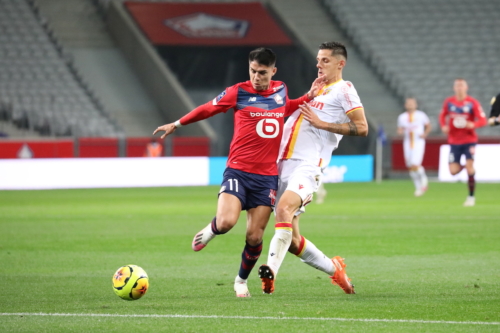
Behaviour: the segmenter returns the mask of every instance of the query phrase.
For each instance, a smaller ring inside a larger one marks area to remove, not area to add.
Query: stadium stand
[[[44,136],[85,136],[96,137],[118,136],[123,130],[109,117],[100,102],[74,65],[71,55],[65,50],[50,28],[47,21],[40,13],[34,1],[20,0],[0,0],[0,119],[14,124],[18,127],[33,130]]]
[[[414,0],[410,2],[391,0],[366,1],[362,0],[323,0],[334,18],[377,72],[399,96],[415,96],[419,100],[421,108],[427,112],[433,121],[434,132],[439,132],[437,120],[444,98],[453,94],[452,89],[453,80],[458,77],[464,77],[469,83],[469,93],[478,99],[487,113],[490,99],[497,93],[500,82],[499,56],[500,52],[500,25],[494,24],[500,16],[500,2],[487,0],[470,1],[466,0]],[[494,134],[491,128],[483,128],[477,131],[480,135]]]
[[[437,118],[443,99],[452,94],[452,82],[455,77],[464,77],[469,81],[471,95],[479,99],[486,111],[491,97],[497,93],[500,76],[498,57],[500,53],[500,26],[492,24],[500,15],[500,2],[487,0],[468,1],[464,0],[416,0],[409,2],[394,0],[378,0],[374,2],[359,0],[261,0],[310,55],[315,55],[319,42],[332,39],[344,40],[350,51],[350,66],[346,70],[346,76],[354,82],[366,105],[370,123],[376,126],[383,125],[389,137],[395,133],[397,115],[402,111],[402,98],[409,95],[417,96],[422,109],[429,114],[436,134],[440,134]],[[153,123],[160,123],[152,116],[156,109],[148,113],[130,103],[119,94],[112,94],[121,88],[97,75],[91,76],[80,59],[98,58],[104,63],[102,54],[113,53],[108,63],[118,58],[115,53],[119,53],[141,80],[137,81],[152,96],[151,89],[140,75],[144,73],[165,100],[164,105],[154,100],[163,117],[168,121],[175,119],[214,94],[174,85],[160,85],[158,79],[152,79],[150,64],[159,59],[144,56],[140,61],[130,58],[130,53],[136,54],[147,49],[143,40],[132,45],[139,45],[144,49],[128,52],[132,44],[118,43],[118,33],[124,41],[140,35],[116,21],[117,14],[109,20],[111,6],[126,0],[81,0],[66,1],[52,0],[0,0],[0,133],[5,122],[20,129],[46,136],[104,137],[115,136],[148,136]],[[248,2],[253,0],[134,0],[154,2]],[[194,125],[184,129],[181,135],[194,136],[212,132],[201,126]],[[94,34],[75,22],[78,17],[85,20],[87,24],[97,26]],[[498,134],[494,128],[484,128],[477,131],[481,136]],[[114,25],[114,35],[104,37]],[[125,66],[108,69],[113,74]],[[118,115],[123,105],[131,109]],[[110,96],[122,103],[109,103]],[[167,76],[163,70],[157,70],[155,74]],[[136,123],[149,119],[142,127]],[[100,8],[102,18],[97,14],[95,7]],[[156,50],[149,45],[150,50],[144,53],[152,53]],[[137,131],[129,131],[133,123]],[[106,84],[115,90],[103,89]],[[96,63],[87,62],[88,67]]]

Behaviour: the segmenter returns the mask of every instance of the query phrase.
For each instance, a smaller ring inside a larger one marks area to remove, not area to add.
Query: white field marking
[[[292,320],[315,321],[334,321],[357,322],[375,322],[398,323],[438,324],[450,324],[473,325],[500,325],[500,322],[459,321],[420,320],[402,319],[374,319],[352,318],[332,318],[310,317],[272,317],[268,316],[264,317],[252,316],[230,316],[208,315],[190,315],[168,314],[112,314],[80,313],[70,314],[72,313],[0,313],[1,316],[34,316],[87,317],[113,317],[136,318],[177,318],[200,319],[227,319],[260,320]]]

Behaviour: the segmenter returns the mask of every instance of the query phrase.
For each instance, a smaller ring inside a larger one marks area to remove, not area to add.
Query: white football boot
[[[463,205],[465,207],[471,207],[475,205],[475,197],[473,196],[468,196],[466,199],[466,200]]]
[[[236,276],[234,286],[234,290],[236,294],[236,297],[243,297],[241,298],[247,297],[251,297],[247,284],[247,280],[241,279],[238,274],[238,276]]]
[[[195,251],[199,251],[203,249],[208,243],[209,241],[213,239],[216,235],[212,232],[211,224],[210,222],[207,226],[195,235],[192,242],[192,249]]]

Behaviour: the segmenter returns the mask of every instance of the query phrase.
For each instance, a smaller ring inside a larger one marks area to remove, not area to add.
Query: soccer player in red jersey
[[[451,174],[456,176],[463,168],[467,169],[469,194],[464,203],[465,207],[475,206],[475,177],[474,160],[475,146],[479,139],[474,129],[487,125],[487,120],[480,104],[477,100],[467,94],[468,88],[466,80],[462,78],[457,78],[454,82],[453,88],[455,95],[445,99],[439,118],[441,129],[444,134],[448,135],[448,142],[450,145],[449,168]],[[460,164],[460,157],[465,154],[466,162],[465,166]]]
[[[324,86],[323,77],[317,78],[306,95],[294,100],[288,98],[286,85],[282,82],[271,80],[277,70],[275,66],[276,56],[272,50],[265,48],[258,48],[249,53],[249,70],[250,80],[229,87],[211,101],[196,108],[176,122],[158,127],[153,134],[164,130],[163,138],[172,133],[178,128],[213,116],[234,107],[234,133],[219,195],[216,217],[193,238],[192,247],[194,251],[200,251],[217,235],[224,234],[235,226],[242,210],[247,210],[246,244],[244,248],[239,272],[235,280],[234,288],[237,297],[250,297],[247,285],[247,279],[262,251],[262,242],[264,231],[270,217],[274,204],[278,181],[277,161],[285,118],[298,108],[300,104],[312,100],[320,89]]]

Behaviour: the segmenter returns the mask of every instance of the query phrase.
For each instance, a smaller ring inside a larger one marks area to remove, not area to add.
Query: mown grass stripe
[[[191,315],[169,314],[107,314],[85,313],[4,313],[0,313],[3,316],[38,316],[85,317],[113,317],[136,318],[165,318],[210,319],[232,319],[255,320],[293,320],[316,321],[341,321],[364,322],[407,323],[430,324],[448,324],[471,325],[500,325],[500,322],[461,321],[420,320],[404,319],[386,319],[364,318],[339,318],[305,317],[274,317],[268,316],[264,317],[254,316],[232,316],[210,315]]]

